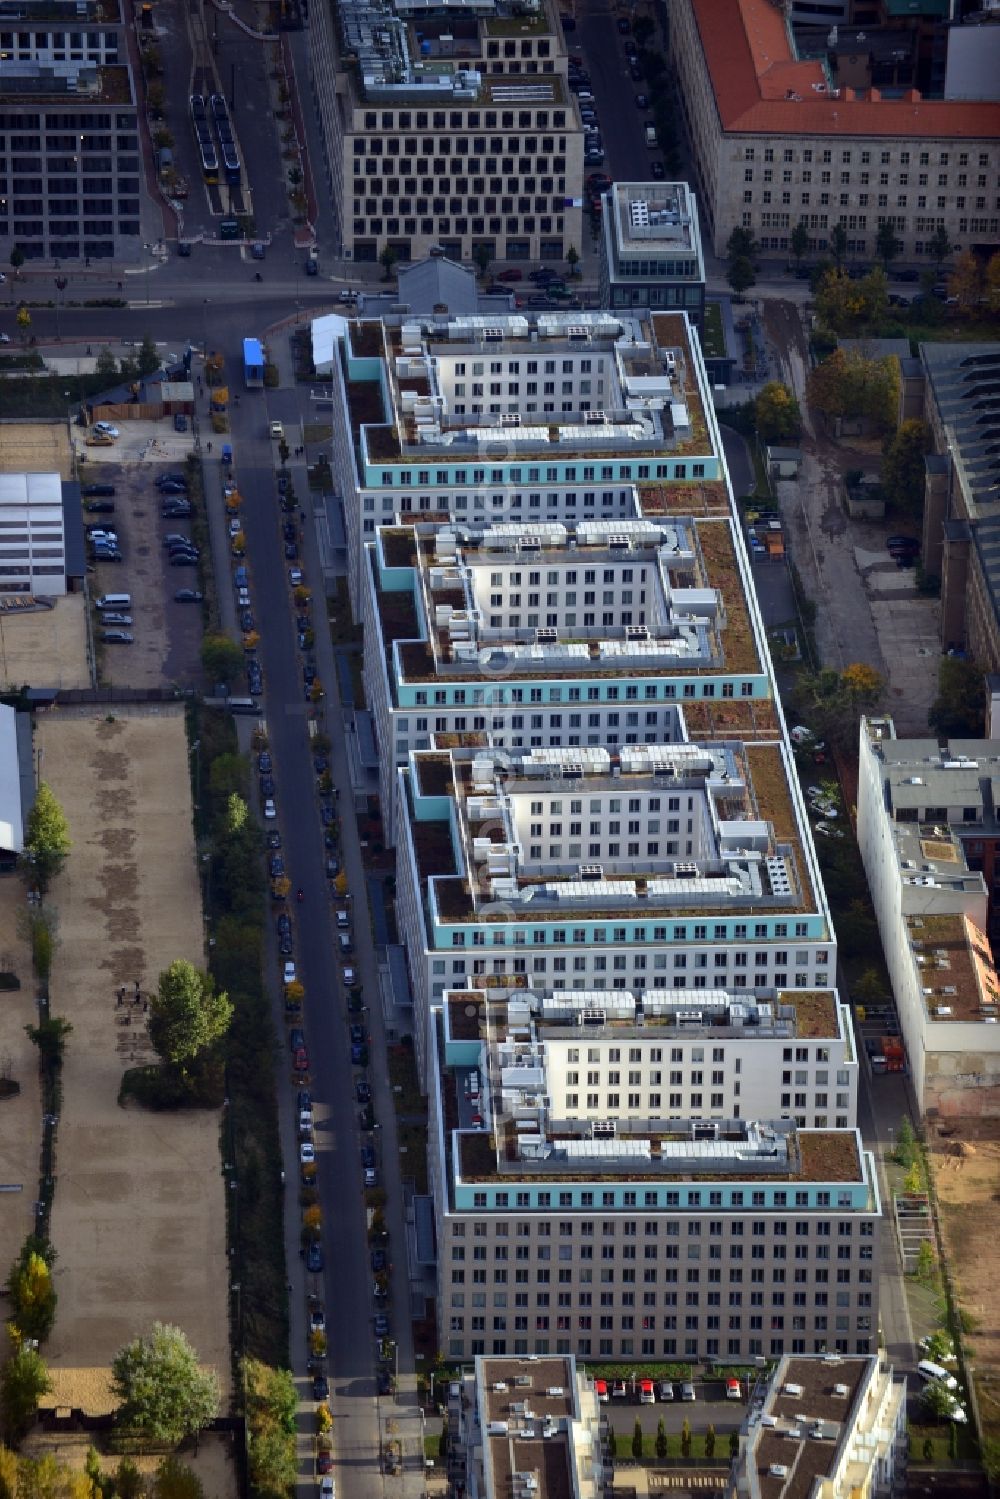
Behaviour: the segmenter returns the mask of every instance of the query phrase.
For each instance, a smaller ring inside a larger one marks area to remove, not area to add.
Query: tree
[[[929,1436],[924,1439],[922,1447],[922,1452],[923,1460],[929,1463],[933,1461],[934,1453],[934,1446],[933,1439]]]
[[[727,271],[727,280],[736,296],[740,297],[755,283],[756,275],[753,263],[748,257],[740,256],[730,262]]]
[[[637,1416],[635,1421],[631,1445],[632,1455],[637,1462],[641,1461],[643,1454],[643,1432],[641,1422]]]
[[[16,317],[16,323],[19,329],[25,332],[31,327],[32,320],[30,309],[23,303],[18,306]]]
[[[118,362],[108,346],[104,346],[97,355],[95,363],[95,373],[111,383],[117,379],[118,371]]]
[[[114,1481],[114,1489],[115,1499],[139,1499],[143,1492],[143,1480],[139,1469],[132,1459],[124,1457],[120,1462],[116,1471]]]
[[[169,1455],[161,1461],[156,1471],[151,1488],[151,1499],[204,1499],[204,1489],[200,1480],[193,1470],[182,1462],[174,1455]]]
[[[682,1426],[680,1440],[681,1450],[682,1456],[686,1459],[690,1457],[692,1440],[692,1432],[689,1420],[685,1418]]]
[[[800,220],[792,232],[790,239],[790,247],[797,266],[801,264],[803,258],[810,248],[810,235],[808,227],[804,220]]]
[[[946,229],[940,225],[926,243],[926,250],[933,261],[936,273],[940,274],[941,266],[952,252],[953,248]]]
[[[921,1399],[924,1406],[931,1414],[940,1419],[948,1418],[954,1402],[954,1397],[942,1382],[930,1381],[921,1390]]]
[[[920,418],[908,418],[901,423],[885,451],[880,470],[880,482],[885,499],[891,506],[917,518],[922,514],[924,497],[925,473],[925,457],[933,450],[933,436],[929,425]]]
[[[914,1161],[904,1177],[903,1190],[906,1195],[913,1196],[921,1195],[924,1189],[924,1185],[919,1162]],[[932,1258],[934,1252],[931,1250]],[[923,1243],[920,1248],[923,1249]]]
[[[607,1442],[608,1454],[613,1463],[617,1456],[617,1437],[614,1427],[610,1426],[608,1431]]]
[[[812,673],[800,674],[794,699],[804,721],[811,723],[820,736],[844,748],[855,742],[860,714],[870,714],[877,706],[883,695],[885,684],[879,673],[865,663],[852,663],[841,672],[828,668]]]
[[[894,1157],[899,1164],[908,1165],[912,1159],[916,1144],[914,1132],[908,1116],[904,1115],[901,1119],[896,1134],[896,1145],[894,1153]]]
[[[139,372],[141,376],[149,376],[158,370],[161,365],[161,359],[157,352],[156,345],[150,334],[146,333],[143,337],[138,353],[137,359]]]
[[[17,1261],[8,1275],[9,1296],[12,1310],[10,1320],[21,1339],[42,1342],[50,1333],[54,1320],[57,1296],[53,1285],[50,1262],[42,1252],[42,1242],[32,1236],[26,1242]]]
[[[737,259],[744,258],[749,259],[752,263],[756,261],[759,253],[759,249],[751,230],[737,226],[731,233],[726,245],[726,257],[730,263]]]
[[[43,781],[39,784],[28,820],[24,847],[33,867],[35,881],[42,892],[46,891],[52,879],[60,870],[72,846],[66,817],[60,804],[48,784]]]
[[[755,415],[757,431],[764,442],[780,442],[797,437],[801,430],[801,415],[797,401],[789,388],[781,381],[771,381],[763,386],[755,401]]]
[[[847,252],[848,244],[846,228],[842,222],[838,222],[834,226],[829,238],[829,248],[837,268],[839,271]]]
[[[1000,252],[996,252],[987,263],[984,276],[984,291],[987,309],[992,315],[1000,311]]]
[[[576,277],[579,273],[578,269],[580,258],[579,252],[571,244],[566,254],[566,261],[570,269],[570,277]]]
[[[112,1363],[112,1387],[118,1402],[116,1417],[118,1424],[154,1443],[176,1446],[187,1437],[195,1436],[216,1417],[220,1404],[219,1380],[214,1371],[199,1370],[196,1353],[182,1330],[175,1326],[155,1323],[150,1334],[127,1343],[116,1355]]]
[[[37,1026],[26,1025],[24,1029],[29,1038],[38,1048],[42,1065],[49,1070],[57,1069],[62,1063],[66,1037],[72,1032],[72,1024],[61,1017],[51,1016],[41,1018]]]
[[[815,291],[817,316],[822,324],[837,334],[854,331],[863,324],[878,322],[886,313],[888,306],[887,278],[882,267],[876,267],[864,277],[854,281],[843,269],[833,266],[826,270],[818,280]]]
[[[730,1433],[729,1442],[730,1459],[735,1459],[739,1452],[739,1433],[735,1430]]]
[[[41,1397],[53,1389],[45,1363],[36,1350],[27,1346],[20,1346],[0,1369],[0,1417],[3,1423],[5,1441],[17,1448],[31,1426]]]
[[[225,1035],[232,1019],[233,1007],[226,992],[215,993],[212,977],[198,970],[187,960],[177,959],[159,976],[157,993],[151,1002],[150,1035],[155,1049],[165,1061],[181,1070],[201,1052],[213,1045]]]
[[[226,803],[224,831],[226,835],[232,835],[240,833],[248,826],[249,818],[249,808],[245,799],[238,792],[232,792],[228,797]]]
[[[0,1445],[0,1499],[17,1499],[18,1493],[18,1474],[19,1464],[16,1455],[8,1448]]]
[[[810,406],[829,418],[864,418],[879,430],[888,431],[896,426],[901,379],[899,362],[893,355],[870,360],[860,351],[837,348],[810,371],[807,380],[807,396]]]
[[[203,640],[201,648],[201,661],[206,672],[213,682],[222,682],[229,685],[238,677],[243,665],[243,654],[239,646],[227,636],[220,634],[207,634]]]
[[[853,985],[853,998],[863,1004],[873,1003],[885,998],[886,987],[878,968],[868,967],[862,973],[859,978]]]
[[[492,254],[489,246],[484,242],[480,241],[474,246],[473,255],[480,277],[485,278],[492,260]]]
[[[655,1449],[656,1457],[661,1460],[665,1459],[668,1455],[669,1445],[664,1419],[661,1417],[658,1422],[655,1441]]]
[[[716,1433],[714,1424],[709,1424],[706,1430],[704,1445],[705,1455],[708,1459],[714,1457],[716,1438]]]
[[[393,269],[399,258],[397,250],[392,245],[387,243],[380,254],[379,259],[384,271],[383,280],[387,282],[391,280]]]
[[[903,244],[896,234],[890,220],[883,220],[879,225],[876,238],[876,254],[882,261],[887,272],[891,261],[899,256],[903,248]]]
[[[945,655],[940,662],[938,677],[938,693],[928,713],[928,726],[941,737],[982,737],[985,725],[985,691],[983,670],[973,661]]]
[[[956,260],[947,281],[948,296],[956,298],[959,310],[963,316],[970,317],[977,315],[980,311],[984,294],[985,279],[983,266],[979,259],[970,251],[964,251]]]
[[[13,270],[17,273],[25,262],[25,253],[22,247],[18,244],[14,244],[11,249],[9,256],[9,262]]]

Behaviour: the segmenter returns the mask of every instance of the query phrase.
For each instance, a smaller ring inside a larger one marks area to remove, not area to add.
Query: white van
[[[352,953],[352,941],[349,933],[342,931],[338,933],[338,946],[341,954],[344,958]]]
[[[96,600],[96,608],[101,611],[122,611],[130,609],[132,603],[130,594],[124,593],[110,593],[102,596]]]
[[[920,1360],[917,1366],[917,1375],[926,1382],[938,1382],[944,1385],[951,1392],[957,1391],[958,1383],[954,1376],[947,1371],[944,1367],[930,1360]]]

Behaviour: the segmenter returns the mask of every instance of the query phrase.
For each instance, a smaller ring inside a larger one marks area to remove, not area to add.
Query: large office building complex
[[[345,258],[374,262],[388,246],[401,260],[418,260],[436,246],[456,262],[486,253],[490,259],[563,260],[571,246],[580,250],[584,135],[575,98],[568,88],[567,54],[556,10],[547,0],[469,0],[434,13],[418,0],[323,0],[311,13],[311,79],[325,147],[329,186]]]
[[[0,23],[0,260],[6,261],[16,244],[28,259],[136,258],[141,245],[141,167],[135,85],[120,17],[98,25],[97,7],[82,2],[72,19],[49,19],[43,27],[20,11]]]
[[[364,629],[364,675],[379,760],[384,827],[397,846],[396,915],[409,969],[418,1071],[430,1097],[429,1179],[437,1226],[439,1340],[448,1355],[758,1360],[787,1353],[869,1353],[877,1333],[878,1184],[856,1129],[858,1067],[849,1015],[835,994],[836,944],[724,463],[698,339],[687,314],[609,309],[597,313],[407,316],[340,326],[324,360],[333,388],[335,462],[343,482],[350,590]]]
[[[843,82],[834,67],[836,51],[799,49],[784,7],[769,0],[678,0],[671,10],[671,44],[680,97],[693,148],[699,204],[714,251],[722,255],[733,228],[751,230],[764,252],[788,253],[792,230],[804,222],[816,249],[824,251],[836,224],[846,229],[849,255],[873,260],[880,223],[890,223],[907,260],[929,260],[930,240],[942,228],[956,249],[995,250],[1000,240],[1000,105],[971,98],[926,98],[914,88],[862,86]]]

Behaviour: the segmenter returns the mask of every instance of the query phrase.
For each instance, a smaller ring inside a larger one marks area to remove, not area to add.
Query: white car
[[[289,569],[289,582],[291,586],[296,587],[300,586],[303,581],[303,574],[300,568],[294,567]]]
[[[300,1134],[306,1135],[311,1133],[313,1129],[313,1115],[311,1110],[299,1110],[299,1130]]]
[[[294,960],[287,960],[283,966],[283,981],[286,985],[296,982],[296,965]]]
[[[237,591],[237,604],[239,608],[250,607],[251,603],[251,596],[248,588],[239,588]]]
[[[315,1163],[315,1149],[314,1144],[310,1141],[305,1141],[300,1144],[300,1163],[303,1165],[310,1165]]]
[[[320,1492],[321,1499],[336,1499],[336,1493],[334,1481],[332,1475],[325,1475],[321,1481]]]
[[[0,344],[8,344],[11,342],[10,335],[6,333],[0,333]]]
[[[343,969],[342,977],[345,987],[349,987],[353,986],[356,980],[356,974],[354,969],[348,966]]]
[[[271,798],[267,798],[264,803],[264,817],[268,820],[275,820],[277,815],[275,801]]]
[[[241,521],[237,518],[232,518],[229,522],[228,532],[231,538],[235,537],[241,532],[242,528]]]
[[[119,429],[111,423],[100,421],[94,422],[94,431],[113,438],[118,438],[120,435]]]

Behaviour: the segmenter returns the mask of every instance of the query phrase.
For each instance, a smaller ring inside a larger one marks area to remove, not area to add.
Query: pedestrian
[[[137,978],[134,982],[135,995],[136,1003],[138,1003],[140,998],[140,982]]]
[[[212,442],[208,440],[207,446],[207,450],[210,454],[212,451]]]
[[[130,1013],[126,1012],[124,1019],[124,1024],[129,1028],[131,1024],[131,1017]]]

